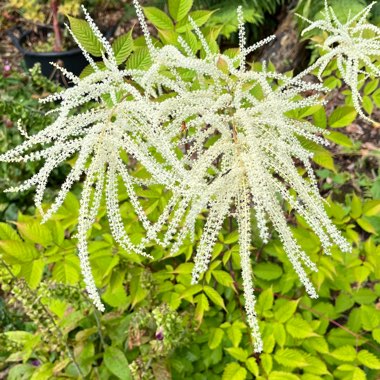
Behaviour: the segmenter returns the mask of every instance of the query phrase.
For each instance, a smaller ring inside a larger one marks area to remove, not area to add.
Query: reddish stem
[[[58,20],[58,10],[60,1],[58,0],[51,0],[51,4],[52,18],[53,29],[55,37],[54,47],[54,51],[62,51],[62,36],[61,31]]]

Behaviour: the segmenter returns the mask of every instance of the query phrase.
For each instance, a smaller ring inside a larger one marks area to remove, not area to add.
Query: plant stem
[[[52,19],[53,29],[55,37],[54,47],[54,51],[62,51],[62,36],[61,31],[58,20],[58,10],[60,1],[58,0],[51,0],[50,6],[51,6],[52,15]]]

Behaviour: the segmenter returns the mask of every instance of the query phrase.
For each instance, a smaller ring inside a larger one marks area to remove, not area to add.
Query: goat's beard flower
[[[255,48],[245,48],[243,23],[240,23],[240,54],[234,58],[211,52],[198,29],[193,25],[206,52],[206,57],[202,60],[192,55],[191,51],[184,41],[180,40],[185,55],[171,45],[154,52],[153,64],[143,79],[149,86],[153,97],[159,96],[156,90],[169,74],[175,80],[175,89],[168,82],[165,89],[176,94],[160,103],[159,119],[166,135],[171,142],[173,150],[181,148],[180,160],[188,170],[187,180],[173,194],[181,193],[168,224],[166,234],[160,244],[169,245],[173,236],[177,237],[172,246],[172,253],[176,252],[188,234],[194,237],[196,217],[205,210],[209,211],[197,250],[193,272],[193,284],[207,270],[218,235],[226,218],[230,215],[238,221],[240,256],[247,317],[253,335],[255,350],[261,352],[262,346],[255,310],[255,301],[250,258],[251,232],[251,205],[254,209],[261,238],[265,243],[269,238],[268,220],[278,234],[290,261],[310,296],[316,298],[317,294],[305,271],[304,266],[316,271],[316,266],[299,246],[293,236],[283,211],[282,202],[286,202],[305,219],[319,237],[327,255],[334,242],[344,251],[350,251],[349,245],[325,214],[323,200],[319,195],[310,162],[312,155],[303,145],[301,141],[309,140],[322,144],[328,144],[318,135],[322,132],[310,123],[286,116],[292,111],[321,104],[320,96],[321,86],[267,71],[264,64],[263,71],[247,71],[245,67],[245,56]],[[302,162],[308,174],[304,177],[300,176],[294,160]],[[181,72],[193,72],[193,78],[181,77]],[[314,92],[316,95],[301,96],[306,92]],[[187,134],[179,139],[181,131]]]
[[[238,55],[232,58],[222,54],[213,53],[194,22],[190,21],[205,52],[205,59],[197,58],[184,40],[179,39],[180,49],[171,45],[158,48],[153,45],[139,3],[134,2],[152,59],[152,66],[145,72],[136,70],[120,71],[111,49],[86,12],[86,17],[95,34],[103,44],[106,69],[102,72],[85,52],[95,72],[82,80],[62,70],[76,85],[45,100],[61,100],[56,121],[34,136],[29,136],[23,144],[0,156],[1,160],[11,162],[45,160],[45,164],[37,174],[13,191],[24,190],[36,184],[36,204],[46,220],[59,208],[71,186],[85,173],[78,224],[78,247],[84,279],[89,294],[98,309],[104,309],[93,279],[89,262],[86,236],[97,215],[104,193],[110,227],[115,240],[128,251],[146,255],[143,245],[153,240],[175,253],[188,235],[194,238],[196,218],[205,211],[209,212],[196,253],[193,277],[194,284],[207,269],[218,234],[227,216],[236,218],[238,223],[241,266],[248,323],[252,331],[255,351],[261,352],[262,345],[256,313],[250,254],[251,238],[251,211],[253,207],[262,240],[266,242],[269,238],[268,221],[279,235],[290,261],[310,296],[318,297],[304,267],[317,270],[316,266],[298,245],[287,223],[282,206],[284,200],[304,218],[319,237],[326,253],[335,242],[345,252],[351,248],[327,217],[310,164],[311,153],[303,146],[305,140],[326,144],[319,135],[321,131],[308,122],[290,117],[289,113],[305,107],[319,104],[322,87],[267,70],[246,70],[246,55],[273,38],[268,38],[250,47],[246,48],[241,9],[238,7],[240,47]],[[172,192],[172,197],[156,222],[152,223],[147,217],[136,194],[136,186],[158,183]],[[118,178],[123,181],[129,200],[146,231],[146,237],[138,244],[133,244],[125,231],[118,206]],[[43,195],[51,170],[76,153],[78,158],[50,209],[44,212],[42,208]],[[152,176],[146,183],[134,177],[121,157],[122,152],[133,156]],[[305,176],[299,175],[294,159],[301,162],[307,171]],[[82,113],[78,108],[87,104],[90,108]],[[36,145],[43,147],[39,150],[32,151]],[[304,96],[306,91],[315,95]]]
[[[303,34],[315,29],[319,29],[328,35],[320,45],[324,54],[302,74],[318,69],[318,76],[320,79],[323,72],[332,60],[336,59],[338,70],[341,75],[343,80],[350,88],[352,92],[352,101],[355,108],[359,115],[364,119],[371,122],[373,121],[364,113],[361,106],[362,98],[359,92],[358,87],[360,83],[370,77],[380,77],[379,59],[380,55],[380,28],[367,22],[367,18],[372,8],[376,2],[373,2],[360,12],[352,17],[349,12],[346,23],[342,23],[337,17],[333,9],[329,7],[326,0],[325,1],[324,19],[313,22],[299,15],[298,16],[310,24],[302,33]],[[364,78],[360,80],[358,76],[363,73]]]

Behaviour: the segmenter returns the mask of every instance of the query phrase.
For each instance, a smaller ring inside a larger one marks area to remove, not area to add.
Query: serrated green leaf
[[[314,153],[312,160],[318,165],[333,171],[335,172],[337,171],[334,162],[333,158],[331,153],[324,149]]]
[[[380,369],[380,360],[372,353],[366,350],[362,350],[358,353],[357,357],[360,363],[367,367],[371,369]]]
[[[116,61],[118,65],[122,64],[129,56],[133,50],[133,46],[132,29],[127,33],[122,35],[115,39],[112,44],[112,48],[115,55]]]
[[[224,271],[220,270],[213,270],[212,273],[212,275],[218,283],[222,285],[227,287],[231,287],[232,286],[234,281],[233,280],[230,274]]]
[[[17,234],[16,230],[6,223],[0,223],[0,240],[8,240],[21,241],[21,239],[19,235]]]
[[[324,135],[329,140],[339,145],[346,147],[351,147],[354,145],[353,144],[350,138],[342,133],[335,131],[329,131],[329,133]]]
[[[289,334],[290,335],[294,338],[299,339],[303,339],[317,335],[313,332],[312,328],[307,321],[303,319],[299,316],[297,316],[287,321],[286,325],[286,329]]]
[[[277,350],[274,356],[274,360],[275,359],[277,363],[286,367],[293,368],[299,367],[302,368],[308,366],[309,364],[307,360],[306,355],[303,351],[295,349],[285,348],[286,349]]]
[[[240,328],[235,324],[234,324],[228,328],[227,331],[227,335],[228,337],[231,341],[234,347],[238,347],[241,341],[242,337],[242,333]]]
[[[32,221],[34,222],[17,223],[18,230],[23,238],[29,240],[34,243],[40,244],[41,246],[46,247],[50,245],[53,241],[51,233],[47,226],[43,225],[36,221]]]
[[[233,362],[226,365],[222,376],[222,380],[244,380],[246,379],[247,371],[237,363]]]
[[[197,305],[196,307],[195,314],[196,319],[200,322],[203,320],[204,312],[209,310],[209,304],[206,296],[202,293],[197,296],[196,295],[195,301]]]
[[[263,312],[271,309],[273,305],[274,299],[272,287],[269,288],[264,290],[259,294],[257,305],[257,309],[260,313],[264,313]]]
[[[380,328],[377,328],[373,330],[372,333],[373,338],[376,342],[380,344]]]
[[[299,380],[299,378],[298,376],[287,372],[281,371],[274,371],[269,374],[268,380]]]
[[[168,2],[169,12],[172,18],[177,22],[181,21],[189,12],[192,7],[193,3],[193,0],[169,0]]]
[[[24,242],[19,241],[7,240],[2,240],[0,243],[0,250],[4,252],[3,256],[6,262],[11,265],[18,264],[27,263],[39,258],[40,255],[36,248],[32,244]]]
[[[217,348],[221,343],[224,335],[224,330],[220,328],[214,328],[210,330],[210,332],[208,341],[208,345],[211,350],[213,350]]]
[[[354,107],[350,106],[338,106],[332,113],[329,118],[329,123],[330,127],[335,128],[339,128],[347,126],[352,123],[355,119],[357,115],[357,112]]]
[[[264,370],[266,374],[268,374],[272,371],[273,363],[272,354],[269,354],[265,353],[260,355],[261,363],[261,365]]]
[[[297,308],[299,300],[296,301],[288,301],[286,302],[278,308],[275,312],[275,318],[278,322],[283,323],[287,321],[295,312]]]
[[[200,292],[202,289],[203,288],[202,285],[198,284],[193,284],[195,285],[192,285],[188,288],[183,291],[180,295],[180,298],[186,298]]]
[[[44,263],[42,259],[37,259],[39,260],[34,260],[28,263],[24,264],[21,265],[20,274],[26,281],[31,289],[36,289],[40,283],[42,278],[44,267]]]
[[[351,346],[346,345],[341,347],[340,347],[333,351],[330,355],[336,359],[340,361],[350,362],[354,361],[356,357],[356,353],[355,349]]]
[[[374,79],[370,81],[369,81],[364,88],[364,92],[363,90],[364,95],[369,95],[375,91],[375,90],[379,88],[379,79]]]
[[[281,348],[285,345],[286,339],[286,332],[284,327],[283,324],[279,323],[275,323],[274,326],[273,330],[273,334],[274,338],[277,343]]]
[[[260,263],[256,265],[253,269],[253,273],[258,277],[264,280],[270,281],[279,278],[283,274],[282,270],[280,266],[276,264],[267,262],[269,263]]]
[[[70,28],[77,39],[84,49],[93,56],[100,57],[102,56],[102,50],[104,49],[100,41],[96,37],[94,33],[88,23],[84,20],[68,16],[70,24]]]
[[[246,360],[245,364],[248,370],[255,376],[259,376],[259,368],[255,358],[253,358],[251,357]]]
[[[351,217],[355,219],[359,218],[362,214],[362,203],[359,197],[354,193],[352,197],[351,206],[351,214],[350,212]]]
[[[174,30],[174,26],[172,21],[166,13],[155,7],[143,7],[143,10],[146,17],[156,28],[163,30]]]
[[[126,69],[145,70],[147,70],[151,65],[151,59],[149,51],[147,47],[139,47],[131,54],[127,60],[126,65]]]
[[[207,296],[214,304],[219,306],[226,310],[223,298],[220,295],[216,290],[209,286],[205,285],[203,288],[203,289]]]
[[[245,362],[248,357],[248,352],[240,347],[231,347],[225,349],[231,356],[240,361]]]
[[[215,11],[201,10],[195,10],[197,11],[190,12],[189,15],[193,20],[198,27],[204,25]],[[192,30],[193,28],[192,26],[186,17],[176,24],[176,31],[179,33],[183,33],[187,31],[188,30]]]
[[[71,260],[69,257],[65,257],[65,259],[60,261],[55,264],[52,271],[53,279],[57,282],[70,285],[74,285],[78,283],[80,277],[80,273],[79,264],[75,262],[76,258]]]

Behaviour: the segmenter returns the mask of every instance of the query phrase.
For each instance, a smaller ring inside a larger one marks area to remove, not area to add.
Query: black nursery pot
[[[23,54],[25,63],[28,68],[32,68],[37,63],[41,63],[41,70],[43,75],[51,79],[55,76],[56,69],[49,62],[54,62],[62,66],[68,71],[78,76],[87,65],[88,63],[79,48],[76,48],[65,51],[57,52],[36,52],[29,50],[24,47],[28,38],[32,36],[35,32],[31,31],[24,31],[21,29],[16,27],[8,31],[7,33],[11,39],[16,48]],[[38,29],[45,35],[53,29],[49,26],[42,26]],[[106,38],[111,37],[117,27],[107,30],[105,33]],[[15,33],[16,29],[18,32],[18,37]]]

